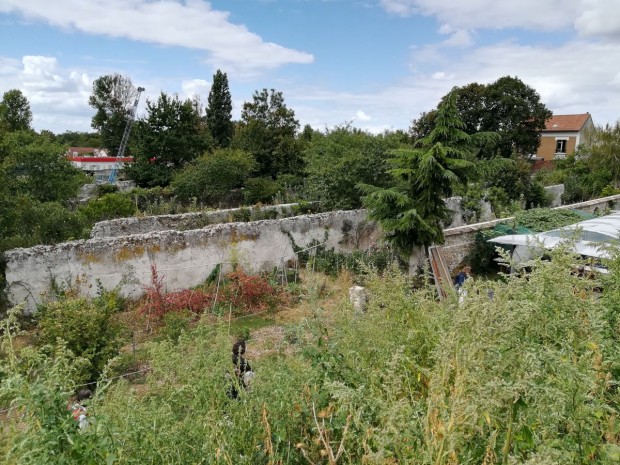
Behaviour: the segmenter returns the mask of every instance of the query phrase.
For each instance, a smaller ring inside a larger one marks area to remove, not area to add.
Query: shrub
[[[212,153],[208,153],[188,165],[175,175],[171,185],[175,192],[182,201],[189,201],[192,197],[212,205],[216,205],[222,201],[230,194],[231,190],[242,187],[244,182],[249,176],[256,164],[253,156],[240,150],[226,149],[219,149]]]
[[[66,348],[76,356],[85,358],[88,362],[88,366],[82,373],[84,380],[92,381],[97,379],[108,361],[117,354],[121,344],[120,328],[112,319],[114,308],[96,300],[92,301],[80,298],[69,297],[48,303],[39,308],[36,317],[38,325],[36,340],[38,346],[55,345],[59,339],[65,342]]]
[[[251,178],[245,181],[244,198],[246,204],[267,203],[271,203],[281,189],[280,184],[270,178]]]
[[[135,207],[129,195],[121,193],[108,193],[98,198],[92,199],[85,205],[80,208],[80,211],[89,222],[93,223],[106,220],[123,217],[131,217],[135,212]]]

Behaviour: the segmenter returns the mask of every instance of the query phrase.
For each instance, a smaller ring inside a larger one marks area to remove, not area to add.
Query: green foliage
[[[0,136],[0,157],[3,161],[9,187],[14,194],[26,194],[42,202],[53,201],[63,202],[75,196],[79,188],[86,180],[86,176],[69,162],[64,156],[65,148],[44,135],[42,136],[30,131],[20,131]]]
[[[191,322],[195,319],[195,315],[189,310],[182,310],[177,312],[171,312],[164,314],[162,322],[163,324],[158,333],[160,338],[165,340],[169,340],[175,343],[178,343],[180,337],[189,330]]]
[[[234,131],[234,126],[232,122],[232,98],[229,90],[227,73],[222,73],[219,68],[213,77],[213,82],[209,93],[206,114],[207,127],[212,137],[216,147],[225,148],[230,145]]]
[[[245,182],[244,199],[246,204],[271,203],[278,193],[282,191],[280,183],[270,178],[250,178]]]
[[[20,90],[15,89],[4,92],[0,105],[0,131],[6,131],[10,132],[19,131],[29,131],[32,119],[32,114],[29,103],[27,99]]]
[[[579,155],[587,156],[587,164],[593,171],[600,172],[606,172],[610,176],[612,186],[616,188],[620,187],[620,123],[616,122],[613,126],[608,124],[604,127],[599,127],[594,129],[587,134],[587,145]]]
[[[0,206],[0,252],[13,248],[22,247],[29,247],[40,244],[53,244],[71,239],[83,238],[85,225],[82,217],[78,213],[72,212],[57,202],[40,202],[28,196],[17,196],[9,199]]]
[[[619,258],[612,259],[603,297],[592,291],[602,283],[579,278],[570,272],[575,258],[558,250],[550,262],[537,261],[527,279],[514,275],[501,282],[467,281],[467,294],[459,303],[456,294],[438,303],[430,286],[412,291],[411,279],[392,268],[368,274],[365,283],[371,298],[364,314],[354,313],[347,301],[328,313],[318,304],[312,307],[312,317],[286,327],[283,341],[271,355],[247,356],[256,374],[249,389],[241,390],[237,401],[225,396],[232,377],[228,325],[214,326],[203,321],[194,328],[179,332],[178,340],[162,340],[148,345],[150,371],[139,391],[123,380],[100,392],[88,410],[97,423],[77,435],[62,423],[68,416],[61,406],[69,391],[72,364],[60,353],[56,359],[40,355],[39,368],[27,383],[17,368],[6,365],[0,391],[22,408],[25,415],[10,418],[3,430],[4,450],[11,450],[7,463],[45,463],[41,457],[54,457],[53,463],[69,463],[74,454],[89,446],[89,463],[199,463],[206,461],[240,464],[273,463],[326,463],[328,455],[343,451],[336,463],[403,463],[415,465],[449,465],[457,463],[541,463],[610,465],[617,462],[619,397],[616,386],[620,380],[617,318]],[[261,344],[253,338],[248,343],[248,355],[255,346]]]
[[[312,142],[304,154],[307,173],[305,187],[307,198],[318,201],[328,210],[360,208],[361,204],[361,195],[356,186],[360,183],[383,187],[392,185],[392,178],[388,172],[388,160],[391,150],[398,148],[400,144],[397,137],[383,135],[377,136],[345,126],[335,128],[324,135],[318,134],[312,138]]]
[[[131,113],[132,104],[137,94],[137,90],[132,83],[129,77],[118,74],[99,76],[93,83],[93,90],[88,104],[96,110],[90,125],[99,132],[103,146],[109,150],[110,155],[116,155],[120,145],[126,125]],[[127,157],[131,152],[131,146],[126,151]]]
[[[583,216],[571,210],[562,210],[542,208],[514,212],[514,220],[498,225],[491,230],[481,231],[476,234],[473,247],[467,257],[466,261],[476,273],[483,273],[499,270],[495,260],[498,256],[497,251],[498,244],[488,242],[488,240],[502,235],[515,234],[535,233],[547,231],[583,221]]]
[[[182,100],[176,95],[171,96],[162,92],[156,102],[146,100],[147,116],[136,123],[134,130],[136,140],[134,164],[123,169],[126,175],[142,187],[167,186],[171,181],[175,173],[202,154],[207,148],[207,139],[203,131],[201,119],[195,108],[194,102],[190,99]]]
[[[89,147],[98,148],[103,147],[101,136],[96,132],[88,132],[66,131],[63,133],[55,136],[55,141],[66,146],[73,147]]]
[[[477,188],[468,187],[468,191],[484,190],[484,197],[489,201],[496,216],[500,217],[511,212],[516,204],[525,209],[550,206],[550,199],[540,181],[532,178],[530,164],[524,160],[495,157],[495,158],[479,160],[475,166],[475,174],[473,178],[477,181]],[[463,194],[467,197],[471,196],[472,192]]]
[[[87,363],[80,375],[80,379],[84,381],[92,381],[97,379],[102,372],[108,361],[117,354],[121,344],[120,329],[111,317],[116,309],[109,296],[102,296],[92,301],[68,295],[55,302],[51,302],[40,307],[37,312],[38,329],[37,334],[37,342],[38,346],[55,345],[58,340],[62,340],[67,350],[76,356],[85,359]]]
[[[186,201],[192,198],[196,198],[211,205],[216,205],[227,197],[233,189],[241,188],[255,166],[255,161],[249,153],[240,150],[228,149],[219,149],[211,153],[207,153],[176,174],[172,183],[172,187],[180,199]]]
[[[85,205],[80,207],[79,211],[87,220],[91,224],[100,221],[123,217],[131,217],[135,212],[135,206],[130,197],[126,194],[115,192],[117,193],[108,193],[98,198],[89,200]]]
[[[0,132],[29,131],[32,118],[32,115],[28,101],[21,91],[17,89],[7,91],[3,94],[3,98],[0,102]]]
[[[472,135],[482,131],[499,133],[500,140],[482,144],[477,155],[481,158],[491,158],[496,154],[505,157],[511,157],[514,153],[524,156],[537,152],[540,141],[540,131],[544,129],[546,120],[553,115],[540,100],[540,96],[535,90],[524,83],[517,77],[505,76],[488,85],[473,83],[455,89],[457,111],[464,124],[463,131]],[[415,120],[410,131],[415,138],[426,137],[436,125],[436,109],[421,115],[419,119]],[[450,93],[442,99],[440,105],[445,102]]]
[[[517,212],[515,213],[515,221],[518,226],[524,227],[534,232],[542,232],[566,226],[583,220],[583,216],[571,210],[563,210],[540,208]]]
[[[451,196],[454,184],[464,183],[471,174],[474,165],[470,160],[478,141],[488,141],[496,138],[494,134],[481,133],[471,136],[463,131],[464,124],[456,111],[456,93],[451,93],[438,109],[435,126],[431,133],[417,142],[417,148],[413,150],[400,149],[393,152],[392,167],[391,173],[397,182],[395,187],[387,189],[368,185],[361,185],[364,206],[369,209],[369,217],[379,222],[385,233],[387,240],[394,244],[398,249],[406,253],[414,246],[427,246],[437,242],[443,242],[443,225],[449,218],[450,213],[443,199]]]
[[[258,177],[270,177],[274,179],[281,173],[297,174],[301,172],[303,164],[299,142],[296,138],[296,133],[299,128],[299,123],[295,118],[294,111],[286,107],[282,92],[264,89],[254,93],[252,102],[245,102],[242,111],[235,142],[235,146],[252,154],[258,163],[256,173]]]
[[[374,246],[367,250],[355,250],[349,254],[336,253],[333,249],[328,249],[324,246],[318,246],[300,260],[302,265],[305,263],[307,268],[319,272],[335,277],[344,271],[351,273],[359,279],[370,272],[375,272],[382,273],[387,269],[395,264],[404,270],[407,264],[389,247],[380,247]]]
[[[97,197],[101,197],[107,194],[117,193],[119,190],[117,185],[113,184],[99,184],[96,188]]]

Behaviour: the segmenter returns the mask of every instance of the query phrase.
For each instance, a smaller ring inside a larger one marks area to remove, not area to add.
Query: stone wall
[[[183,231],[202,228],[206,226],[222,223],[242,221],[243,216],[243,221],[251,221],[257,219],[276,219],[290,217],[295,215],[295,208],[299,204],[294,203],[271,206],[235,208],[229,209],[178,214],[122,218],[99,222],[94,225],[91,234],[91,238],[120,237],[153,232],[172,230]],[[449,229],[467,224],[461,204],[462,197],[453,197],[446,199],[446,204],[453,213]],[[480,221],[492,220],[493,216],[488,202],[482,202],[481,207],[482,213]]]
[[[10,302],[14,304],[25,301],[31,311],[54,286],[77,286],[84,295],[93,295],[99,282],[106,290],[118,287],[125,296],[138,297],[150,281],[151,266],[156,265],[159,272],[164,276],[169,290],[191,287],[203,282],[219,263],[229,267],[232,261],[236,261],[249,272],[272,269],[296,259],[295,248],[318,242],[339,252],[347,253],[357,249],[364,249],[380,238],[380,229],[373,223],[368,221],[364,210],[334,212],[255,222],[218,224],[188,231],[161,231],[122,237],[102,237],[50,246],[39,246],[27,249],[16,249],[5,253],[7,291]],[[504,219],[444,229],[445,240],[444,251],[447,264],[451,270],[457,267],[471,250],[476,233],[511,219]],[[618,208],[620,204],[620,195],[559,207],[580,209],[592,212]],[[410,260],[411,269],[423,264],[424,250],[416,250]]]
[[[550,207],[557,207],[562,205],[562,195],[564,194],[565,188],[564,184],[559,184],[557,185],[547,186],[543,188],[550,197],[551,203]]]
[[[154,232],[171,230],[184,231],[204,228],[205,226],[228,222],[245,221],[258,217],[274,219],[289,217],[294,215],[294,207],[299,204],[282,204],[273,206],[238,208],[180,214],[122,218],[96,223],[91,232],[91,238],[118,237]]]
[[[379,231],[373,223],[367,221],[365,211],[335,212],[248,223],[227,223],[189,231],[166,231],[115,238],[101,238],[69,242],[53,246],[39,246],[27,249],[15,249],[6,253],[7,266],[6,275],[8,299],[13,305],[24,301],[31,312],[55,286],[79,288],[83,296],[94,295],[98,283],[106,289],[120,288],[124,296],[137,297],[150,282],[152,264],[164,276],[168,290],[191,287],[203,283],[219,263],[229,269],[234,260],[249,272],[270,270],[296,258],[294,247],[305,247],[314,242],[324,243],[326,247],[347,253],[359,248],[364,249],[379,238]]]

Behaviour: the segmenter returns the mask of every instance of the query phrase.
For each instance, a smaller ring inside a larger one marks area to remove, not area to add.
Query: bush
[[[75,356],[84,358],[88,363],[87,367],[82,372],[82,379],[86,381],[93,381],[97,379],[110,359],[117,355],[121,344],[120,327],[111,319],[115,308],[102,301],[70,297],[65,297],[55,302],[51,302],[39,308],[36,317],[38,325],[36,340],[38,346],[55,345],[59,339],[65,342],[66,348],[72,352]]]
[[[113,184],[99,184],[96,189],[97,197],[102,197],[106,195],[107,194],[117,193],[119,191],[118,186],[117,186]]]
[[[89,200],[87,204],[81,207],[80,211],[89,222],[93,223],[101,221],[124,217],[129,217],[135,214],[135,207],[129,195],[121,193],[108,193],[98,198]]]
[[[267,203],[271,203],[281,189],[280,184],[270,178],[250,178],[245,182],[244,199],[246,204]]]
[[[252,155],[240,150],[220,149],[211,153],[207,153],[197,160],[189,164],[174,176],[171,186],[181,200],[186,201],[194,198],[212,205],[216,205],[225,199],[233,189],[240,188],[255,167],[255,161]]]

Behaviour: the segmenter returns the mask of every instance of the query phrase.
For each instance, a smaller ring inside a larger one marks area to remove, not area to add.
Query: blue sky
[[[454,86],[474,82],[489,83],[504,75],[517,76],[536,89],[549,108],[557,114],[591,112],[596,124],[615,122],[620,114],[620,0],[252,0],[107,0],[0,0],[0,92],[19,87],[31,102],[35,130],[89,130],[93,112],[87,103],[94,79],[103,74],[116,72],[130,76],[134,84],[146,87],[146,96],[154,100],[160,91],[175,92],[184,97],[198,94],[205,103],[213,73],[219,68],[228,73],[234,105],[234,117],[238,117],[244,101],[250,100],[254,91],[265,87],[280,90],[301,123],[322,129],[346,122],[375,133],[388,129],[406,129],[421,112],[429,110]]]

